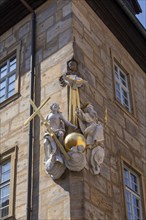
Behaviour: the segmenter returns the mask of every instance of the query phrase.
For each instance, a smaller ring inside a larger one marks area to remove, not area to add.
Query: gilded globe
[[[86,143],[85,139],[83,135],[79,133],[74,132],[66,136],[64,143],[65,145],[65,149],[68,151],[70,151],[71,148],[77,146],[75,147],[79,146],[83,146],[84,149],[86,147]]]

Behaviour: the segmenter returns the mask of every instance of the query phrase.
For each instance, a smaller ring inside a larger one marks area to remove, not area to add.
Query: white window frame
[[[8,161],[10,161],[11,166],[10,171],[10,183],[9,181],[10,186],[9,201],[9,211],[8,215],[2,218],[0,218],[0,219],[4,220],[8,219],[10,220],[14,220],[15,218],[14,219],[15,212],[14,214],[15,206],[15,191],[16,169],[17,152],[18,148],[16,145],[15,147],[14,147],[9,150],[5,152],[2,152],[2,154],[0,154],[0,163],[1,165],[7,162]]]
[[[0,65],[0,93],[2,90],[6,90],[4,92],[4,94],[2,97],[1,94],[0,95],[1,96],[0,99],[0,103],[1,103],[7,99],[15,94],[15,90],[16,78],[16,67],[17,63],[16,54],[15,54],[8,59],[2,64]],[[11,68],[10,70],[11,66],[10,66],[11,64],[11,60],[15,60],[15,67],[11,72]],[[1,70],[4,65],[6,68],[6,72],[4,76],[1,76],[2,75]],[[10,84],[11,84],[14,83],[14,86],[12,90],[8,91],[8,88]],[[15,74],[15,79],[10,83],[9,81],[10,77],[14,76]],[[1,88],[1,86],[4,81],[5,81],[5,87]],[[12,92],[13,90],[13,95],[12,93],[9,97],[9,93]],[[3,97],[4,97],[4,99],[2,102],[1,99]]]
[[[10,190],[10,181],[11,165],[11,161],[9,160],[6,161],[0,164],[0,190],[2,193],[2,189],[6,188],[7,187],[9,188],[9,192]],[[3,197],[1,193],[0,194],[0,219],[8,216],[9,212],[9,208],[10,204],[8,201],[8,203],[8,205],[6,205],[3,207],[1,207],[1,201],[4,197],[8,197],[8,200],[9,202],[10,200],[10,192],[8,194]],[[10,168],[7,172],[9,171],[9,178],[3,181],[2,179],[4,175],[4,173],[2,173],[2,170],[4,166],[5,165],[9,163],[10,164]],[[8,209],[7,214],[3,215],[2,212],[3,214],[3,210],[5,210]]]
[[[124,180],[125,196],[126,205],[127,215],[127,220],[143,220],[142,211],[142,201],[140,185],[140,177],[136,172],[131,169],[126,165],[124,164],[123,176]],[[135,190],[133,189],[132,184],[131,178],[132,176],[135,177],[137,185],[136,183],[135,186],[137,186],[137,189]],[[133,198],[135,198],[138,202],[139,208],[138,206],[136,207],[134,203]],[[135,212],[136,210],[138,211],[139,209],[139,216],[136,216]],[[125,170],[127,171],[128,177],[128,178],[125,178]],[[128,199],[127,196],[127,192],[129,195],[129,200]],[[125,180],[126,179],[128,180],[128,185]],[[132,217],[130,218],[129,219],[129,214]],[[129,201],[130,201],[131,202],[127,202]]]
[[[130,92],[128,80],[128,76],[120,67],[115,61],[114,63],[114,72],[115,88],[115,93],[116,99],[118,102],[122,104],[122,106],[130,112],[131,112],[131,107]],[[125,79],[125,80],[121,77],[121,73]],[[126,105],[125,100],[127,100],[127,104]],[[124,94],[125,92],[126,96],[124,96],[123,92]]]
[[[20,96],[20,63],[21,47],[21,42],[19,42],[16,46],[10,49],[8,49],[7,54],[6,56],[0,57],[0,66],[1,66],[5,63],[7,63],[8,67],[8,70],[7,75],[10,76],[11,76],[12,73],[13,75],[13,71],[16,71],[15,86],[15,90],[13,95],[9,97],[5,97],[7,98],[1,102],[0,103],[0,108],[2,108],[6,105]],[[13,70],[11,74],[11,72],[9,72],[9,60],[14,56],[16,56],[16,70]],[[5,80],[3,79],[7,76],[3,77],[0,81]],[[7,84],[6,86],[8,86],[8,81]]]

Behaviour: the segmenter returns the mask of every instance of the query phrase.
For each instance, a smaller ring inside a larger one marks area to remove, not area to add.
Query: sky
[[[146,30],[146,0],[138,0],[139,3],[141,7],[142,11],[142,13],[140,13],[140,14],[136,16],[144,27]]]

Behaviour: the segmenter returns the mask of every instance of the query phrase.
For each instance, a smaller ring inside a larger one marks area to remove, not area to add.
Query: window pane
[[[10,191],[9,193],[10,189],[9,191],[9,185],[5,187],[0,190],[0,217],[4,217],[4,216],[8,215],[9,209],[9,195]]]
[[[129,168],[125,167],[124,168],[124,176],[125,190],[126,204],[127,210],[127,214],[128,220],[143,220],[142,215],[141,198],[139,194],[137,193],[140,191],[139,187],[139,177],[135,172],[130,170]]]
[[[131,186],[132,190],[135,190],[133,191],[138,192],[137,181],[137,179],[135,175],[132,174],[130,175],[131,179]]]
[[[129,109],[129,105],[128,101],[124,96],[123,99],[123,105],[128,109]]]
[[[15,57],[11,59],[10,62],[10,72],[16,69],[16,57]]]
[[[118,68],[115,64],[114,66],[115,72],[118,72]]]
[[[2,171],[1,176],[1,181],[0,182],[2,183],[10,179],[10,162],[8,162],[6,163],[1,166],[1,173]]]
[[[126,202],[128,214],[128,220],[132,220],[132,210],[131,197],[130,192],[126,191]]]
[[[1,90],[0,91],[0,97],[6,96],[5,95],[5,88]]]
[[[1,207],[4,207],[9,205],[9,196],[6,197],[1,199]]]
[[[133,220],[132,215],[132,213],[128,212],[128,220]]]
[[[1,187],[0,193],[1,199],[8,196],[10,192],[10,186],[8,185],[6,186],[2,188]]]
[[[124,181],[127,186],[129,186],[129,173],[127,169],[125,167],[124,172]]]
[[[15,94],[15,90],[11,90],[13,91],[8,92],[8,98]]]
[[[119,83],[117,81],[116,83],[116,97],[117,97],[120,102],[121,100],[120,87]]]
[[[128,98],[128,94],[122,87],[122,95],[127,98]]]
[[[120,86],[118,82],[116,82],[116,90],[119,90],[120,92]]]
[[[10,171],[7,171],[3,173],[2,176],[2,182],[4,182],[10,179]]]
[[[0,67],[0,76],[1,80],[5,75],[6,77],[7,71],[7,63],[4,64],[4,65]]]
[[[1,171],[0,176],[0,218],[7,216],[9,213],[9,203],[10,187],[10,169],[11,169],[10,165],[10,161],[8,161],[0,165],[0,173]]]
[[[133,201],[134,207],[139,208],[139,201],[136,196],[133,195]]]
[[[7,171],[10,170],[10,162],[8,162],[2,165],[2,173]]]
[[[15,81],[13,82],[12,83],[8,85],[8,92],[9,92],[15,89]]]
[[[1,82],[0,85],[0,90],[4,88],[5,86],[6,88],[6,80],[5,80]]]
[[[9,212],[9,207],[9,206],[2,209],[0,209],[0,214],[1,212],[0,216],[1,218],[7,216]]]
[[[16,56],[12,58],[10,60],[10,66],[16,63]]]
[[[0,78],[1,76],[0,83],[0,103],[1,103],[7,99],[8,98],[14,95],[15,93],[15,87],[16,83],[15,85],[16,77],[16,64],[17,60],[16,59],[16,55],[12,57],[7,60],[0,68]],[[5,87],[5,91],[4,89]]]
[[[126,82],[126,77],[120,70],[120,77],[122,84],[126,87],[127,87]]]
[[[140,202],[134,195],[133,197],[134,211],[134,219],[139,219],[140,217]]]
[[[17,74],[13,74],[13,75],[9,77],[9,84],[15,81],[16,75]]]
[[[116,78],[119,79],[119,75],[118,72],[115,72]]]
[[[129,104],[127,99],[126,99],[123,95],[122,98],[124,106],[127,106],[129,109]]]
[[[126,190],[126,202],[129,203],[131,202],[130,193],[130,192]]]
[[[129,109],[129,102],[128,98],[128,94],[122,87],[122,101],[124,106],[128,108],[126,109]]]
[[[124,73],[118,65],[116,65],[114,66],[115,82],[115,93],[116,97],[121,104],[129,111],[131,111],[130,106],[129,92],[128,83],[127,84],[128,80],[128,75]]]
[[[3,97],[0,97],[0,103],[4,101],[6,99],[4,95]]]
[[[121,95],[119,91],[117,89],[116,91],[116,95],[117,99],[121,102]]]

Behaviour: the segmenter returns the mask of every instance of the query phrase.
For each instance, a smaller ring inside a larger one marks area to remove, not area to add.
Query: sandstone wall
[[[1,53],[1,58],[5,57],[10,49],[13,51],[13,48],[17,45],[21,43],[20,73],[21,80],[20,82],[21,92],[20,90],[21,95],[18,99],[10,103],[6,106],[0,110],[0,116],[1,120],[0,129],[0,153],[2,153],[13,147],[17,145],[18,147],[17,175],[16,177],[15,184],[17,185],[16,189],[15,210],[15,214],[17,219],[24,219],[25,214],[26,210],[27,172],[27,166],[28,158],[27,154],[28,138],[28,128],[23,125],[24,121],[28,118],[29,114],[29,87],[30,75],[29,71],[30,55],[28,51],[30,47],[30,15],[21,22],[7,31],[6,33],[1,36],[0,40],[0,44],[3,45]],[[17,172],[13,170],[12,172]]]
[[[87,85],[80,89],[81,104],[90,101],[99,115],[99,119],[103,121],[105,107],[108,109],[108,122],[105,131],[105,159],[101,169],[101,174],[96,176],[91,175],[86,169],[80,172],[72,172],[66,171],[64,175],[57,181],[53,181],[45,172],[44,166],[43,137],[45,129],[41,126],[38,117],[34,122],[33,171],[32,181],[33,179],[32,210],[32,219],[46,220],[91,219],[109,220],[113,219],[117,220],[121,220],[125,219],[122,168],[122,161],[125,161],[140,172],[144,181],[146,181],[146,126],[145,122],[146,108],[146,75],[122,46],[110,31],[90,8],[84,0],[49,0],[36,10],[36,56],[35,79],[35,101],[37,105],[50,96],[51,98],[49,102],[41,111],[45,118],[48,113],[50,104],[54,102],[59,103],[64,116],[68,118],[68,110],[67,89],[60,87],[58,80],[59,76],[66,72],[66,62],[71,59],[73,55],[79,64],[79,71],[82,77],[89,82]],[[18,147],[16,185],[15,216],[17,220],[22,220],[26,219],[27,166],[28,158],[28,127],[23,126],[24,121],[29,117],[30,67],[31,45],[31,16],[29,15],[1,36],[0,43],[0,47],[1,57],[5,57],[8,49],[13,49],[17,44],[21,42],[20,70],[21,77],[20,84],[20,97],[0,110],[1,121],[0,154],[17,145]],[[114,92],[112,64],[113,56],[124,67],[131,76],[133,92],[134,108],[134,114],[127,113],[119,106],[114,97]],[[143,197],[146,196],[143,189]]]
[[[38,50],[37,54],[38,59],[36,67],[36,102],[38,104],[50,96],[51,98],[50,100],[42,110],[42,114],[43,114],[45,118],[50,111],[50,105],[55,102],[56,102],[60,105],[60,109],[63,113],[64,117],[67,119],[68,115],[67,92],[67,88],[62,88],[59,83],[59,76],[60,76],[67,71],[67,61],[71,59],[73,55],[72,36],[72,20],[71,5],[70,1],[56,1],[52,0],[49,7],[48,2],[44,5],[38,13],[37,22],[38,29],[37,30],[37,46]],[[34,157],[34,173],[33,210],[39,210],[33,212],[33,219],[46,219],[50,220],[55,219],[70,219],[70,202],[69,183],[69,179],[68,175],[63,176],[61,179],[56,182],[45,173],[44,160],[43,138],[45,129],[41,126],[40,130],[36,119],[36,124],[35,129],[38,125],[38,130],[35,131],[35,137],[37,137],[35,146]],[[50,26],[47,25],[51,22]]]
[[[60,1],[49,0],[35,11],[36,13],[36,55],[35,78],[35,101],[38,106],[40,103],[50,96],[51,98],[50,102],[46,105],[42,111],[45,118],[51,109],[49,107],[51,103],[56,102],[60,105],[61,110],[66,118],[68,117],[67,108],[67,88],[62,89],[59,84],[59,76],[66,72],[66,62],[73,57],[72,36],[72,17],[70,0]],[[0,126],[0,154],[17,145],[18,146],[17,165],[17,173],[15,183],[16,188],[15,207],[15,217],[17,220],[26,219],[27,183],[28,146],[28,126],[24,127],[23,123],[29,116],[30,79],[31,40],[31,16],[30,14],[0,37],[0,45],[1,59],[6,56],[9,50],[13,50],[13,48],[19,44],[21,44],[20,71],[20,97],[14,101],[10,103],[0,110],[1,123]],[[33,183],[33,190],[32,202],[33,200],[32,213],[33,219],[70,219],[70,206],[69,183],[68,179],[64,180],[57,184],[45,173],[44,164],[43,141],[44,130],[42,126],[40,130],[40,123],[37,117],[34,122],[34,139],[33,154],[34,158],[33,163],[33,173],[32,177]]]
[[[80,91],[82,103],[91,102],[95,108],[101,121],[103,121],[105,108],[107,108],[108,116],[107,126],[105,130],[105,152],[106,154],[104,162],[101,168],[101,175],[93,176],[85,170],[83,175],[84,177],[84,219],[123,220],[125,217],[124,192],[123,187],[122,164],[123,161],[127,162],[133,168],[140,172],[142,178],[143,188],[143,193],[142,197],[144,200],[145,196],[146,166],[146,123],[145,119],[146,113],[146,75],[116,38],[100,19],[84,1],[74,0],[73,3],[73,35],[75,40],[74,49],[75,57],[79,63],[79,70],[82,77],[88,81],[88,85],[84,86]],[[114,93],[113,72],[113,59],[114,57],[130,75],[131,84],[133,96],[133,113],[129,113],[120,106],[115,99]],[[145,205],[143,202],[143,209]]]

